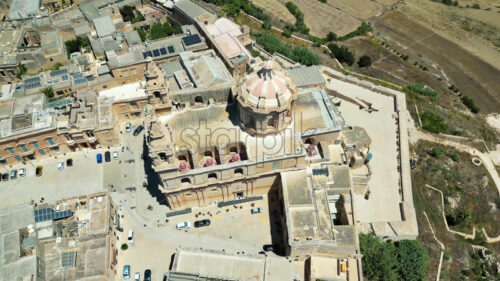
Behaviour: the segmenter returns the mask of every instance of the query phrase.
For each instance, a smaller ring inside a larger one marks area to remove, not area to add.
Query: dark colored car
[[[69,167],[73,166],[73,160],[71,159],[67,159],[66,164],[67,167]]]
[[[144,273],[144,281],[151,281],[151,271],[150,269],[146,269]]]
[[[267,252],[274,251],[274,249],[273,245],[267,244],[263,246],[263,250]]]
[[[133,135],[133,136],[137,136],[141,133],[144,128],[141,124],[140,126],[139,126],[134,130]]]
[[[168,273],[164,273],[163,277],[163,281],[167,281],[168,277]]]
[[[211,220],[205,219],[203,220],[196,221],[195,220],[194,225],[196,228],[200,227],[209,226],[211,222],[209,221]]]
[[[2,181],[8,181],[9,179],[9,174],[8,173],[4,173],[0,176],[2,176]]]
[[[110,162],[111,160],[111,155],[109,151],[106,151],[105,154],[105,162]]]

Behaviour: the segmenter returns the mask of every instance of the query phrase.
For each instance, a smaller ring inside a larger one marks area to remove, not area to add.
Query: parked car
[[[178,223],[176,226],[177,230],[188,229],[191,227],[191,223],[189,222],[181,222],[183,223]]]
[[[263,246],[263,250],[267,252],[272,251],[274,251],[274,249],[273,245],[267,244]]]
[[[167,281],[168,277],[168,273],[164,273],[163,277],[163,281]]]
[[[134,281],[140,281],[140,273],[138,272],[136,272],[134,276]]]
[[[42,176],[43,168],[40,164],[39,166],[36,166],[36,176],[38,177]]]
[[[25,170],[26,172],[25,168],[22,168],[18,170],[18,173],[19,177],[24,177],[25,175]]]
[[[109,151],[106,151],[105,154],[105,162],[110,162],[111,160],[111,155]]]
[[[60,162],[58,162],[57,169],[59,171],[63,170],[64,168],[64,162],[62,161]]]
[[[3,173],[2,176],[2,181],[8,181],[9,179],[9,174],[7,173]]]
[[[124,280],[128,280],[130,277],[130,265],[125,265],[123,269],[123,278]]]
[[[17,170],[12,170],[10,173],[10,179],[12,180],[17,178]]]
[[[150,269],[146,269],[144,273],[144,281],[151,281],[151,271]]]
[[[113,159],[118,160],[118,151],[114,151],[113,154]]]
[[[202,220],[196,221],[195,220],[194,225],[196,228],[207,226],[209,226],[211,222],[210,221],[209,219],[206,219]]]
[[[137,136],[141,133],[144,128],[141,124],[140,126],[139,126],[134,130],[133,135],[133,136]]]
[[[66,162],[66,166],[69,167],[73,166],[73,161],[70,157],[70,159],[67,159]]]
[[[131,130],[131,123],[129,122],[127,122],[125,128],[126,132],[130,132]]]
[[[132,230],[129,230],[128,235],[128,243],[133,243],[134,241],[134,235]]]
[[[96,156],[96,160],[98,164],[102,163],[102,154],[100,153],[99,152]]]
[[[257,208],[255,208],[251,209],[251,214],[254,214],[263,213],[263,208],[259,207]]]

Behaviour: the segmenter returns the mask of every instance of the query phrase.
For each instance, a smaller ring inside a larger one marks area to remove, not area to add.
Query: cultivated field
[[[352,16],[361,20],[365,20],[373,16],[382,11],[382,5],[379,4],[373,1],[367,0],[328,0],[327,3],[330,6],[332,6]]]
[[[461,7],[451,7],[443,4],[430,1],[412,0],[407,0],[404,5],[398,5],[398,10],[402,12],[407,17],[417,21],[442,36],[458,44],[464,49],[486,61],[500,70],[500,6],[498,1],[491,0],[469,1],[464,0],[459,2]],[[466,5],[471,5],[474,3],[480,4],[481,9],[465,8]]]
[[[462,93],[474,99],[475,103],[480,107],[482,113],[498,112],[500,105],[500,82],[497,77],[500,77],[500,70],[494,67],[491,60],[483,60],[475,56],[458,44],[436,33],[422,25],[397,12],[389,12],[374,20],[375,29],[381,32],[383,36],[396,41],[403,47],[422,56],[438,65],[446,74],[452,83],[460,89]]]
[[[276,0],[253,0],[252,3],[257,6],[263,8],[266,12],[271,14],[276,17],[290,23],[295,23],[295,18],[288,10],[283,3],[281,3]]]

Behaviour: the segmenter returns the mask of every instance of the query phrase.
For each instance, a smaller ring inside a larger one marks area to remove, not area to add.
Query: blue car
[[[102,155],[103,154],[99,153],[96,155],[96,159],[98,164],[102,163]]]
[[[123,269],[123,279],[126,280],[130,278],[130,267],[129,265],[125,265]]]

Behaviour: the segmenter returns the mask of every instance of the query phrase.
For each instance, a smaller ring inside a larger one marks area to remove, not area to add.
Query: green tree
[[[53,89],[50,87],[48,87],[41,90],[41,92],[48,98],[53,98],[54,96]]]
[[[296,46],[293,50],[293,55],[292,59],[304,65],[310,66],[311,65],[316,65],[320,63],[319,57],[307,48],[306,47],[302,47]]]
[[[346,46],[342,46],[340,47],[334,43],[331,43],[327,45],[331,52],[331,56],[336,58],[339,62],[348,64],[350,66],[354,63],[355,59],[353,53],[348,50],[350,49]]]
[[[71,53],[78,52],[80,51],[80,47],[79,43],[77,39],[75,39],[71,40],[65,41],[65,44],[68,55],[68,57]]]
[[[403,240],[396,242],[397,254],[397,270],[401,280],[412,280],[416,281],[425,280],[427,271],[427,267],[428,257],[426,248],[422,244],[417,241],[413,240]]]
[[[327,41],[336,41],[337,39],[337,34],[334,32],[329,32],[327,36]]]
[[[369,280],[392,281],[398,280],[396,262],[395,264],[396,249],[392,243],[382,242],[379,238],[374,235],[369,235],[361,234],[359,238],[361,252],[363,256],[362,261],[363,273]]]
[[[141,41],[144,41],[142,42],[146,41],[147,37],[147,33],[141,28],[134,28],[138,33],[141,39]]]
[[[371,59],[368,55],[364,55],[360,57],[358,61],[358,66],[361,67],[367,67],[371,66]]]
[[[125,5],[119,9],[122,16],[124,22],[127,22],[132,20],[135,16],[134,11],[135,13],[135,7],[129,5]]]
[[[473,99],[468,97],[464,95],[462,95],[461,100],[464,105],[471,110],[471,112],[475,113],[479,113],[480,110],[478,106],[476,105],[475,104]]]
[[[21,79],[22,75],[26,74],[27,72],[27,68],[21,63],[18,64],[18,69],[17,78],[20,79]]]

